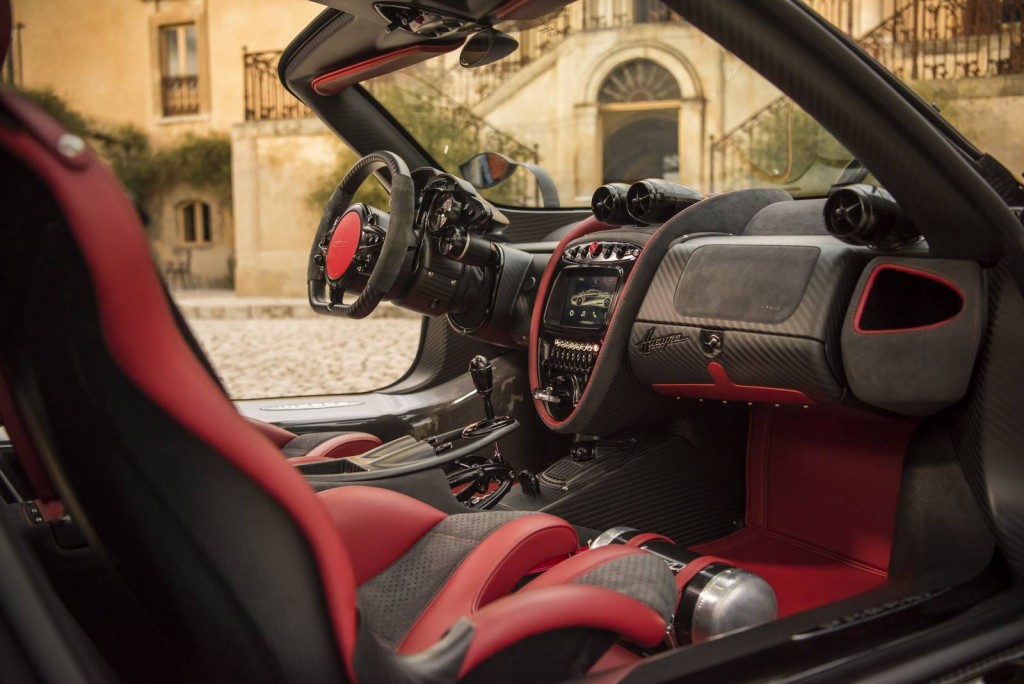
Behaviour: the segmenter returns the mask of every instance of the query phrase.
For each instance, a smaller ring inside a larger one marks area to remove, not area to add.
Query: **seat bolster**
[[[504,524],[489,535],[465,558],[411,628],[397,650],[401,653],[412,653],[425,649],[438,640],[460,616],[471,615],[487,604],[511,592],[517,583],[537,564],[556,557],[568,558],[578,547],[578,538],[575,529],[562,519],[543,513],[524,516]]]
[[[277,446],[282,447],[298,435],[273,424],[247,417],[245,417],[246,422],[255,428]]]
[[[501,651],[530,637],[566,628],[586,627],[618,634],[627,641],[646,647],[653,647],[662,641],[666,628],[666,622],[658,612],[646,605],[624,594],[598,586],[578,584],[567,584],[518,593],[499,599],[480,610],[477,614],[466,619],[473,623],[474,633],[459,673],[460,678]]]
[[[666,624],[671,620],[677,606],[679,591],[676,586],[675,577],[663,560],[653,554],[633,547],[614,545],[585,552],[551,569],[523,589],[523,593],[571,583],[597,586],[629,596],[652,608],[662,616]]]
[[[289,458],[288,462],[293,465],[316,462],[333,459],[349,457],[362,454],[381,445],[382,441],[377,437],[368,433],[353,432],[339,435],[326,441],[314,448],[304,455]]]
[[[446,517],[445,513],[427,504],[398,492],[368,486],[345,486],[321,492],[317,495],[325,506],[351,558],[357,587],[381,572],[406,552],[440,521]]]
[[[587,574],[599,568],[610,561],[648,552],[630,546],[622,545],[610,545],[596,549],[583,551],[572,558],[551,568],[524,587],[522,591],[528,591],[575,582]]]

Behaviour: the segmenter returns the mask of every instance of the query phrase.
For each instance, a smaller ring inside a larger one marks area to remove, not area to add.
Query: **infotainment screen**
[[[610,305],[620,276],[572,275],[568,277],[566,294],[559,323],[564,326],[586,328],[600,328],[605,325]]]

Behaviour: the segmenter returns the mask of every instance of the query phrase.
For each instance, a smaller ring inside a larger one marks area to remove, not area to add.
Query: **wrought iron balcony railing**
[[[243,57],[245,88],[245,121],[301,119],[313,117],[311,111],[283,87],[279,79],[277,67],[282,51],[277,50],[250,52],[243,48]]]
[[[199,79],[198,75],[188,75],[184,76],[166,76],[161,78],[162,110],[165,117],[198,114],[200,110]]]
[[[299,119],[313,117],[312,112],[292,95],[285,90],[278,79],[277,67],[282,51],[243,52],[245,87],[245,121],[253,121]],[[537,161],[536,149],[493,127],[466,107],[443,92],[427,77],[409,74],[417,83],[419,92],[409,95],[429,104],[430,116],[451,129],[467,132],[481,143],[481,149],[500,151],[520,161]],[[377,98],[387,98],[390,81],[368,81],[362,84]],[[414,127],[420,122],[411,120],[410,125]]]
[[[878,26],[858,39],[858,43],[881,64],[905,81],[921,81],[972,78],[1024,73],[1024,0],[904,0],[898,8]],[[782,122],[791,122],[801,115],[787,98],[781,97],[753,115],[712,143],[710,151],[711,190],[718,192],[746,186],[759,181],[780,184],[792,183],[799,168],[793,168],[791,149],[783,169],[777,164],[760,164],[759,159],[770,146],[765,141],[770,134],[779,134]]]
[[[912,0],[875,29],[858,41],[864,49],[895,74],[904,80],[930,80],[981,77],[1024,72],[1024,0]]]

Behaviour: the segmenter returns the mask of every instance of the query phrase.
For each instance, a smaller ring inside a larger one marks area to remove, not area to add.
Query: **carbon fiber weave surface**
[[[1004,264],[989,269],[988,325],[968,396],[949,414],[952,439],[974,494],[981,503],[986,519],[996,532],[1003,553],[1017,575],[1024,575],[1024,497],[1020,497],[1020,485],[1024,480],[1024,459],[1021,454],[1024,443],[1024,423],[1021,419],[1021,409],[1024,404],[1024,322],[1024,299],[1012,280]]]
[[[745,190],[711,197],[685,209],[655,231],[636,263],[620,292],[605,333],[604,342],[593,368],[592,374],[579,402],[571,414],[563,421],[554,420],[543,406],[537,407],[546,425],[559,432],[576,432],[588,434],[610,434],[614,431],[608,424],[609,419],[625,426],[622,414],[633,411],[640,415],[649,414],[658,408],[657,399],[649,393],[635,391],[640,387],[626,371],[630,334],[641,306],[666,254],[677,241],[708,231],[738,233],[746,226],[752,216],[769,204],[789,200],[789,194],[776,190]],[[594,240],[610,234],[614,231],[591,233]],[[548,292],[540,292],[537,297],[546,299]]]
[[[674,246],[666,256],[645,298],[632,331],[629,353],[630,364],[639,381],[646,385],[658,383],[707,384],[713,382],[706,365],[713,360],[721,364],[735,384],[799,390],[816,402],[836,402],[844,396],[844,383],[839,348],[841,326],[854,287],[868,256],[829,237],[737,237],[697,238]],[[741,248],[751,245],[766,249],[780,247],[813,248],[820,251],[799,303],[792,314],[778,323],[741,321],[704,316],[691,316],[679,310],[680,289],[688,261],[703,248],[723,246]],[[722,352],[713,357],[704,353],[700,341],[700,329],[724,331]],[[640,342],[646,336],[656,338],[679,334],[687,339],[652,351]]]
[[[738,385],[792,389],[802,392],[815,402],[828,403],[839,401],[844,396],[844,386],[826,361],[825,345],[818,341],[805,338],[742,332],[729,332],[724,336],[725,344],[722,352],[713,359],[725,368],[731,380]],[[638,381],[646,385],[661,384],[713,384],[713,379],[706,368],[712,359],[701,350],[700,328],[646,324],[638,322],[631,335],[630,364]],[[681,334],[685,340],[645,355],[640,350],[647,335],[657,338]]]
[[[682,545],[693,545],[723,536],[735,530],[743,519],[745,502],[745,482],[744,478],[746,431],[744,424],[734,426],[713,443],[700,446],[680,437],[670,439],[637,454],[624,462],[622,466],[599,480],[568,492],[544,485],[540,497],[527,497],[517,488],[502,501],[503,506],[523,510],[538,510],[554,514],[576,524],[599,530],[622,525],[665,535]]]
[[[661,323],[812,338],[832,345],[837,341],[840,323],[845,315],[848,301],[862,269],[870,257],[861,250],[846,245],[830,237],[773,237],[723,236],[698,238],[674,246],[665,257],[648,291],[637,317],[638,322]],[[780,323],[762,323],[690,316],[676,308],[677,291],[688,261],[697,250],[712,245],[755,246],[769,248],[776,246],[810,246],[820,250],[817,262],[807,284],[803,299],[790,317]]]

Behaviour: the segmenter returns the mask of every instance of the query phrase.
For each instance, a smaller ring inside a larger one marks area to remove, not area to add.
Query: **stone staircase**
[[[857,39],[858,44],[882,65],[904,80],[911,81],[977,78],[1024,73],[1024,0],[904,0],[887,18]],[[755,113],[711,144],[711,191],[719,192],[746,185],[755,180],[783,183],[793,180],[788,174],[775,173],[776,169],[761,168],[754,162],[756,142],[766,128],[777,125],[780,117],[798,116],[795,105],[783,95]],[[843,3],[836,0],[824,0],[823,4],[839,9]],[[826,16],[842,29],[844,23]]]

